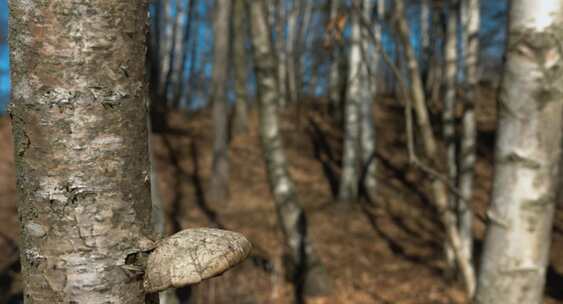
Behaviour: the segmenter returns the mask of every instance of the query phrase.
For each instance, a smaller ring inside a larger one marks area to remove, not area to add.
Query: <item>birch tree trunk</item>
[[[456,86],[457,64],[457,21],[459,5],[458,0],[450,0],[447,6],[447,23],[445,47],[445,64],[444,68],[445,82],[445,86],[444,107],[442,115],[442,128],[446,149],[448,178],[452,184],[457,185],[457,164],[456,141],[455,109],[456,103]],[[450,266],[455,266],[455,255],[451,246],[446,246],[446,255]],[[449,207],[454,211],[457,207],[458,199],[454,194],[449,194]]]
[[[188,46],[193,32],[192,26],[193,26],[194,13],[196,5],[197,5],[196,0],[188,0],[187,17],[182,44],[181,55],[181,61],[176,63],[176,72],[178,79],[174,86],[173,92],[172,105],[173,108],[179,108],[181,105],[182,98],[186,90],[189,90],[188,85],[185,84],[186,77],[185,68],[185,64],[187,59],[189,48]]]
[[[224,201],[228,199],[229,195],[229,171],[228,148],[228,104],[226,96],[226,85],[228,74],[228,65],[230,29],[231,0],[218,0],[215,2],[214,37],[214,59],[213,63],[211,97],[213,105],[214,138],[213,151],[212,171],[210,183],[210,189],[209,196],[212,201]]]
[[[424,71],[429,69],[428,63],[429,65],[430,51],[430,38],[431,10],[430,5],[431,7],[431,0],[422,0],[420,6],[421,4],[420,11],[420,23],[421,45],[421,59],[420,61]]]
[[[563,78],[561,73],[563,52],[563,4],[559,1],[544,1],[541,5],[531,0],[516,0],[511,2],[509,13],[508,44],[503,80],[499,97],[499,116],[497,140],[495,154],[495,171],[492,201],[488,214],[490,221],[486,236],[475,303],[482,304],[493,303],[514,304],[518,303],[539,304],[542,300],[550,245],[553,216],[556,200],[558,168],[561,147],[563,104]]]
[[[279,101],[280,106],[285,106],[289,100],[288,93],[287,54],[285,34],[285,30],[287,18],[287,12],[283,0],[276,0],[277,3],[278,13],[275,31],[276,31],[276,35],[275,44],[277,52],[277,81],[280,97]]]
[[[260,135],[270,187],[272,192],[279,223],[284,236],[287,257],[286,270],[296,284],[296,294],[314,295],[325,294],[328,290],[328,278],[323,266],[315,253],[310,239],[307,234],[307,226],[306,217],[297,196],[294,184],[289,174],[287,160],[283,150],[283,145],[277,115],[277,107],[279,96],[275,74],[275,61],[270,43],[269,32],[264,14],[265,10],[265,0],[247,1],[250,7],[252,40],[256,73],[260,123]]]
[[[370,202],[375,202],[376,198],[377,178],[376,174],[377,164],[375,157],[376,147],[376,138],[373,114],[373,102],[376,95],[376,80],[375,76],[379,59],[378,54],[376,50],[370,50],[369,36],[370,32],[366,26],[371,25],[371,14],[373,6],[370,0],[363,0],[362,17],[366,22],[362,28],[361,33],[362,56],[364,59],[363,65],[359,66],[360,72],[358,76],[361,83],[361,89],[359,93],[360,128],[361,168],[362,168],[361,177],[363,188],[365,195]],[[376,36],[376,42],[380,37],[380,23],[374,21],[373,32]],[[384,1],[379,1],[377,9],[380,11]]]
[[[296,103],[298,99],[297,76],[296,59],[296,48],[298,41],[298,20],[300,9],[300,0],[293,0],[292,6],[289,12],[287,22],[287,29],[286,52],[287,56],[286,61],[287,70],[288,100],[293,103]]]
[[[158,98],[166,98],[166,91],[170,68],[171,57],[173,46],[173,33],[172,10],[172,0],[161,0],[161,6],[164,6],[164,10],[159,11],[164,15],[159,18],[162,22],[161,26],[163,29],[163,33],[161,36],[159,55],[159,59],[160,69],[158,87]],[[167,100],[162,100],[161,103],[165,104]]]
[[[343,149],[342,170],[339,188],[338,199],[342,202],[349,202],[358,198],[359,167],[360,155],[360,106],[366,92],[362,86],[362,78],[365,78],[365,63],[362,59],[362,32],[359,13],[361,9],[361,1],[354,1],[353,4],[357,8],[352,11],[351,18],[351,39],[350,44],[348,86],[344,117],[345,121],[344,129],[345,129]]]
[[[247,104],[247,76],[246,53],[245,43],[247,36],[247,23],[244,0],[234,0],[233,21],[233,58],[235,90],[236,97],[233,130],[235,134],[245,133],[248,131]]]
[[[176,104],[175,97],[176,88],[180,86],[180,78],[181,80],[184,67],[183,55],[184,51],[185,28],[182,19],[185,15],[186,8],[183,0],[176,0],[176,8],[174,25],[173,42],[169,73],[170,73],[170,82],[166,90],[167,100],[172,104]]]
[[[459,183],[462,196],[459,206],[458,215],[463,248],[466,255],[471,256],[473,249],[472,218],[473,214],[469,204],[472,198],[474,173],[476,156],[476,143],[477,135],[475,115],[475,101],[478,82],[477,67],[478,60],[479,30],[480,15],[479,10],[479,0],[464,0],[464,18],[466,22],[463,32],[466,39],[464,42],[466,52],[464,57],[466,90],[466,95],[464,101],[464,110],[462,120],[462,135],[461,142]]]
[[[143,276],[126,269],[129,258],[141,251],[144,243],[153,238],[151,225],[150,174],[147,140],[147,87],[145,81],[145,35],[147,28],[147,5],[145,1],[113,1],[107,0],[85,1],[52,0],[48,3],[13,0],[10,4],[10,42],[13,89],[12,117],[16,159],[18,210],[21,226],[20,246],[25,303],[111,303],[144,304]]]
[[[440,164],[440,160],[436,141],[429,118],[428,110],[426,106],[423,88],[415,53],[409,39],[410,35],[404,12],[404,0],[395,0],[394,17],[396,24],[396,29],[405,52],[409,76],[411,82],[409,96],[412,100],[415,113],[422,137],[423,148],[425,157],[430,163],[431,167],[436,168]],[[443,181],[436,177],[432,177],[432,187],[434,198],[434,202],[439,212],[441,221],[445,227],[448,241],[455,255],[457,264],[462,274],[468,295],[472,296],[475,289],[475,277],[473,265],[463,254],[463,249],[455,215],[452,209],[449,208],[447,188]]]
[[[331,48],[331,58],[329,76],[329,98],[331,105],[332,109],[336,112],[340,112],[341,108],[340,90],[339,67],[339,57],[338,46],[336,45]],[[337,19],[340,0],[330,0],[330,23]]]

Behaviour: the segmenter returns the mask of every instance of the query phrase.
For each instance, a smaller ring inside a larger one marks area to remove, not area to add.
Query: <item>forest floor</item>
[[[428,186],[430,178],[408,164],[405,140],[403,108],[398,102],[390,99],[381,99],[374,108],[377,134],[378,188],[377,201],[337,205],[334,198],[340,172],[341,134],[330,116],[317,105],[286,109],[280,113],[285,147],[291,167],[290,172],[298,188],[299,198],[305,207],[308,218],[308,230],[332,280],[332,292],[329,297],[312,299],[307,303],[354,303],[427,304],[466,303],[462,284],[447,271],[442,248],[443,231],[437,221]],[[206,194],[211,164],[212,133],[211,110],[205,109],[194,113],[175,112],[168,115],[169,128],[153,137],[160,191],[164,202],[168,222],[167,229],[169,233],[185,227],[215,226],[242,232],[251,240],[255,248],[251,259],[220,277],[205,282],[190,291],[192,303],[218,304],[223,303],[292,303],[292,286],[284,280],[282,268],[282,236],[278,227],[268,186],[259,142],[256,112],[250,115],[248,134],[233,136],[230,145],[230,202],[209,202]],[[0,276],[0,303],[18,303],[16,295],[22,290],[18,272],[16,240],[18,232],[16,212],[12,149],[8,118],[0,119]],[[474,227],[478,252],[485,228],[485,211],[490,199],[495,126],[495,107],[494,94],[482,95],[477,105],[479,137],[475,195],[472,205],[477,215]],[[545,303],[563,303],[563,209],[557,208]]]

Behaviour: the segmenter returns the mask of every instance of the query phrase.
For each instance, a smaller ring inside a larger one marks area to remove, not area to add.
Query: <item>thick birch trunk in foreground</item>
[[[306,218],[302,207],[299,202],[294,184],[288,172],[288,163],[284,153],[277,115],[277,107],[279,96],[275,74],[275,61],[270,43],[266,19],[264,15],[265,1],[248,1],[251,13],[252,40],[256,73],[260,123],[260,136],[265,158],[269,183],[273,194],[278,220],[284,235],[288,266],[286,270],[301,291],[306,295],[322,294],[328,291],[327,275],[319,259],[314,252],[311,241],[307,235],[307,227]]]
[[[361,79],[366,77],[365,68],[365,63],[362,58],[362,30],[360,24],[360,17],[357,10],[353,10],[351,18],[351,39],[350,44],[348,85],[344,116],[344,132],[345,130],[344,138],[342,164],[342,170],[339,188],[338,199],[343,202],[348,202],[358,198],[359,162],[360,155],[359,151],[360,139],[360,109],[362,94],[367,94],[369,90],[364,90]],[[354,5],[358,6],[359,1],[354,1]]]
[[[417,61],[411,44],[409,39],[410,35],[408,26],[405,17],[403,0],[395,0],[394,17],[398,34],[405,51],[409,76],[411,82],[409,96],[412,100],[414,109],[421,134],[425,159],[429,161],[431,167],[436,168],[440,163],[440,159],[435,138],[430,123],[428,110],[426,107],[425,98]],[[473,294],[475,289],[475,276],[473,266],[468,258],[463,255],[463,249],[455,215],[448,202],[448,191],[446,185],[439,178],[433,177],[432,186],[434,198],[434,202],[439,212],[441,221],[445,228],[449,244],[454,252],[457,264],[462,274],[467,292],[470,297]]]
[[[516,0],[511,3],[509,14],[508,46],[502,86],[499,98],[499,117],[495,159],[495,172],[492,204],[488,212],[490,222],[486,236],[475,303],[482,304],[498,303],[509,304],[523,303],[538,304],[542,301],[551,237],[553,215],[556,199],[558,167],[561,149],[563,102],[563,78],[561,73],[563,52],[563,3],[554,0],[546,1],[541,5],[531,0]]]
[[[480,16],[479,7],[480,0],[462,0],[464,5],[462,10],[464,23],[463,34],[465,50],[464,62],[465,72],[466,93],[464,101],[464,110],[462,120],[462,130],[460,156],[459,186],[462,197],[459,205],[458,214],[460,231],[464,253],[469,256],[472,256],[473,246],[472,221],[473,215],[470,203],[472,199],[474,174],[476,157],[476,146],[477,134],[475,114],[475,101],[478,84],[477,65],[478,61],[479,31]]]
[[[213,201],[224,201],[228,199],[229,195],[229,170],[228,147],[228,105],[226,95],[226,84],[228,76],[229,47],[231,6],[232,0],[219,0],[215,2],[214,37],[214,54],[212,78],[212,86],[211,95],[213,106],[214,139],[213,148],[212,174],[211,174],[209,198]]]
[[[21,237],[20,246],[25,303],[115,303],[144,304],[143,276],[127,269],[128,257],[140,252],[151,235],[151,206],[149,188],[150,171],[147,149],[145,62],[145,35],[147,27],[147,9],[145,1],[81,1],[55,0],[46,2],[10,1],[10,38],[13,90],[13,103],[11,107],[16,154],[18,211],[21,222]]]

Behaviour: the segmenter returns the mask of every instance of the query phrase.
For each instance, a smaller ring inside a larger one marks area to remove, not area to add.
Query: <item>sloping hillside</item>
[[[431,204],[431,196],[427,189],[428,177],[408,165],[401,106],[389,98],[378,102],[375,111],[378,137],[379,193],[377,201],[346,205],[335,205],[333,195],[338,184],[341,135],[329,115],[318,106],[286,109],[281,115],[286,149],[291,166],[291,173],[298,187],[300,199],[308,212],[308,228],[320,256],[333,280],[333,293],[330,298],[314,299],[313,303],[466,303],[461,284],[446,270],[441,247],[442,233]],[[191,290],[191,297],[198,303],[291,303],[291,285],[285,282],[282,271],[282,244],[268,187],[259,143],[256,113],[250,114],[250,133],[233,137],[230,145],[231,177],[231,200],[227,202],[211,202],[205,198],[211,163],[212,132],[211,113],[205,109],[195,113],[169,113],[170,129],[153,137],[160,190],[165,205],[168,233],[187,227],[210,226],[222,227],[243,232],[255,244],[255,250],[250,260],[227,274],[204,283]],[[4,118],[0,123],[0,209],[0,304],[19,290],[14,242],[17,232],[12,149],[8,122]],[[492,174],[492,153],[494,141],[494,108],[490,98],[478,107],[480,139],[474,206],[478,215],[474,230],[481,239],[484,231],[484,212],[490,191]],[[563,234],[563,216],[559,211],[555,232],[546,303],[563,303],[562,281],[563,265]]]

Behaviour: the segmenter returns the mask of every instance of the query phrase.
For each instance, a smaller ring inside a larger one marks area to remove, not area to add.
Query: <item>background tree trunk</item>
[[[214,37],[214,58],[212,76],[212,82],[211,97],[213,105],[214,138],[213,149],[212,174],[211,176],[209,198],[213,201],[224,201],[228,199],[229,195],[229,171],[228,148],[229,135],[228,128],[228,101],[226,95],[226,85],[228,74],[228,66],[231,6],[232,0],[218,0],[215,2]]]
[[[415,53],[409,41],[409,29],[405,17],[403,0],[395,0],[394,19],[396,23],[396,27],[399,38],[404,48],[410,81],[410,98],[412,98],[413,105],[419,127],[421,131],[424,155],[432,168],[436,168],[440,162],[437,144],[433,132],[426,106],[423,88]],[[441,221],[445,227],[449,244],[452,248],[456,257],[457,264],[462,274],[467,292],[469,296],[473,295],[475,288],[475,276],[473,266],[466,256],[463,255],[463,249],[455,215],[453,211],[449,208],[447,188],[443,181],[433,175],[432,186],[435,204],[439,211]]]
[[[457,166],[455,109],[456,103],[456,83],[457,67],[458,63],[457,58],[457,21],[459,6],[458,0],[450,0],[447,6],[447,17],[445,49],[445,66],[444,64],[445,85],[444,108],[442,114],[442,128],[446,149],[448,178],[453,185],[457,185]],[[455,255],[451,246],[446,246],[446,254],[449,266],[455,266]],[[453,210],[457,209],[458,197],[454,194],[449,194],[449,207]],[[466,205],[462,200],[460,204]]]
[[[478,60],[479,34],[480,13],[479,12],[479,0],[463,0],[464,6],[463,14],[466,22],[463,29],[464,36],[465,54],[464,60],[465,70],[466,93],[464,101],[464,110],[462,120],[462,127],[460,157],[460,165],[459,182],[462,198],[459,205],[458,216],[460,224],[460,232],[464,254],[468,256],[472,256],[473,246],[472,221],[473,215],[470,204],[472,199],[473,183],[476,155],[476,145],[477,133],[475,115],[475,101],[478,82],[477,67]]]
[[[284,5],[285,2],[281,0],[276,0],[277,4],[277,9],[278,13],[275,31],[276,31],[275,44],[277,52],[277,79],[280,98],[278,102],[280,106],[285,106],[289,100],[288,91],[287,57],[288,57],[286,46],[287,42],[285,31],[288,15],[287,9]]]
[[[162,6],[164,6],[164,10],[160,10],[161,15],[160,20],[162,21],[163,33],[161,36],[159,55],[160,55],[159,61],[160,71],[158,85],[158,98],[162,98],[165,100],[158,101],[165,105],[166,102],[166,89],[168,85],[170,68],[171,57],[173,48],[173,33],[172,10],[172,0],[162,0]]]
[[[237,134],[246,133],[248,130],[247,97],[248,99],[247,88],[247,75],[246,52],[245,44],[247,36],[247,18],[246,16],[244,0],[234,0],[233,21],[233,59],[235,82],[235,92],[236,96],[233,129],[233,133]]]
[[[169,79],[168,87],[165,88],[167,97],[166,99],[170,104],[174,104],[174,93],[175,89],[179,84],[184,67],[182,59],[184,50],[185,29],[182,17],[185,17],[185,9],[184,0],[176,0],[176,8],[174,21],[173,42],[169,72]]]
[[[542,303],[543,292],[545,280],[557,186],[557,177],[561,148],[563,106],[562,101],[563,78],[560,70],[562,65],[563,17],[563,4],[559,1],[544,1],[540,7],[536,1],[526,0],[516,0],[511,3],[509,14],[508,45],[502,85],[499,97],[499,116],[497,140],[495,154],[495,171],[492,204],[488,212],[490,223],[486,236],[475,303],[482,304],[494,303],[513,304],[520,303],[535,304]]]
[[[144,74],[145,68],[147,10],[146,1],[100,1],[82,2],[56,0],[49,5],[19,1],[10,1],[10,37],[13,89],[12,119],[15,144],[19,216],[21,220],[20,250],[26,303],[113,303],[140,304],[145,302],[141,275],[125,268],[141,251],[142,243],[152,238],[149,165],[146,114],[148,97]],[[67,13],[84,11],[88,14]]]
[[[377,164],[375,155],[376,149],[376,137],[373,113],[373,105],[374,99],[377,93],[377,80],[375,76],[378,70],[379,56],[379,51],[375,49],[370,49],[370,30],[366,27],[371,25],[371,15],[373,6],[369,0],[363,0],[362,18],[367,22],[362,22],[362,52],[365,63],[359,68],[365,70],[361,73],[362,81],[361,99],[360,110],[361,127],[360,134],[360,140],[362,164],[362,181],[363,189],[367,198],[371,202],[375,202],[376,198],[377,178]],[[378,20],[373,23],[373,34],[376,35],[375,41],[380,41],[381,32],[380,23]],[[377,5],[378,15],[382,15],[384,8],[384,1],[378,1]]]
[[[360,22],[362,5],[360,1],[354,1],[353,4],[355,6],[350,17],[351,21],[351,37],[350,45],[348,82],[347,95],[345,107],[345,122],[344,146],[342,162],[342,169],[338,197],[341,202],[349,202],[358,198],[358,193],[360,146],[360,106],[365,94],[370,91],[362,86],[362,77],[364,80],[366,75],[365,66],[366,62],[362,61],[362,30]]]
[[[288,172],[288,164],[283,149],[283,145],[276,111],[279,96],[275,74],[275,61],[270,43],[269,32],[264,14],[265,10],[264,1],[248,1],[251,13],[252,44],[253,44],[259,106],[260,126],[260,136],[266,162],[268,178],[280,224],[285,239],[287,259],[286,264],[286,271],[296,284],[296,295],[318,295],[326,293],[329,287],[326,271],[315,253],[310,239],[307,234],[307,223],[303,209],[298,199],[294,184]]]
[[[293,0],[287,19],[287,31],[286,50],[287,58],[286,56],[287,78],[288,100],[292,103],[296,103],[298,99],[298,93],[296,59],[297,53],[296,55],[298,40],[298,19],[300,16],[300,11],[301,1],[297,0]]]
[[[329,89],[328,87],[329,94],[329,98],[333,112],[338,113],[341,111],[340,85],[339,70],[339,45],[332,40],[332,33],[328,33],[329,45],[328,45],[331,55],[330,67],[329,76]],[[330,8],[329,23],[335,22],[338,16],[338,12],[339,8],[340,0],[330,0]]]

